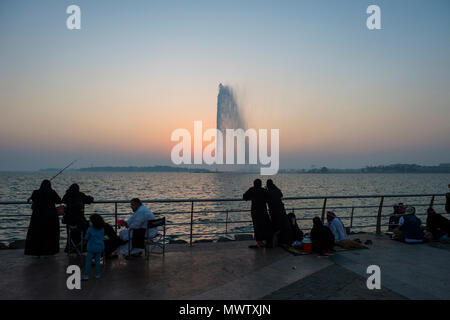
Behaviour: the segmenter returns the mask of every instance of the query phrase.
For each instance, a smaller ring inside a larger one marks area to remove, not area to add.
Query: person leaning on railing
[[[82,234],[84,234],[89,226],[84,214],[85,210],[85,205],[93,203],[94,199],[92,196],[89,196],[80,191],[80,188],[78,184],[72,184],[68,189],[62,199],[62,203],[66,204],[66,211],[62,220],[62,221],[67,227],[67,233],[71,232],[70,233],[70,238],[74,245],[78,246],[81,241]],[[65,252],[68,252],[70,246],[69,243],[69,238],[68,238],[65,250]],[[69,231],[69,227],[76,227],[76,228]],[[84,251],[84,248],[79,248],[83,251]]]

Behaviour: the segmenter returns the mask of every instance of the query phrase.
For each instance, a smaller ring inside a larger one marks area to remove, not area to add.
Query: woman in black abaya
[[[270,217],[272,222],[273,230],[278,233],[278,242],[290,246],[294,241],[294,235],[287,215],[286,214],[284,205],[281,199],[282,199],[283,195],[280,189],[275,185],[271,179],[268,179],[266,185],[268,193],[268,204]]]
[[[28,200],[32,200],[32,214],[27,234],[25,248],[25,255],[40,256],[57,254],[59,251],[59,240],[60,234],[59,219],[55,205],[61,203],[61,199],[57,193],[52,189],[50,180],[44,180],[38,190],[33,191],[32,195]]]
[[[251,215],[253,223],[255,239],[257,243],[256,246],[249,246],[252,248],[258,247],[271,246],[273,233],[271,222],[267,210],[266,203],[268,199],[268,193],[266,189],[262,188],[262,183],[260,179],[256,179],[254,182],[254,186],[252,187],[244,193],[243,198],[245,200],[252,200],[251,209]]]
[[[82,233],[84,234],[89,226],[89,224],[84,215],[85,211],[85,204],[91,204],[94,200],[94,198],[85,194],[81,192],[78,184],[72,184],[66,192],[62,199],[62,203],[66,204],[66,212],[64,216],[63,221],[67,226],[67,234],[69,234],[69,226],[76,227],[76,229],[71,230],[70,237],[74,244],[78,245],[81,241],[81,237]],[[67,242],[65,251],[68,252],[69,245]]]

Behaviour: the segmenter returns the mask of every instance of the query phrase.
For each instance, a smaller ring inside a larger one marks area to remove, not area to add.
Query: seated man
[[[345,249],[357,249],[364,248],[364,246],[354,240],[349,239],[342,221],[336,216],[334,212],[328,210],[327,215],[327,219],[328,223],[324,224],[329,227],[333,235],[335,240],[335,244]]]
[[[394,208],[394,212],[389,219],[389,222],[388,231],[393,232],[395,233],[399,223],[400,218],[405,214],[405,211],[406,207],[402,204],[404,203],[399,203],[398,205],[394,205],[393,208]]]
[[[124,241],[131,241],[133,238],[133,230],[138,229],[146,229],[146,237],[150,238],[154,237],[157,233],[157,228],[147,229],[148,221],[155,219],[153,214],[150,209],[143,205],[141,201],[137,198],[135,198],[130,201],[130,205],[133,212],[132,216],[123,224],[129,229],[127,229],[120,231],[120,239]],[[119,248],[119,253],[122,254],[128,255],[129,251],[129,245],[130,244],[126,243]],[[135,255],[140,255],[144,249],[142,248],[131,248],[130,254]]]
[[[420,243],[424,241],[424,233],[421,227],[421,220],[415,216],[415,207],[407,207],[406,211],[406,215],[400,218],[399,222],[401,233],[398,239],[401,241],[408,243]]]
[[[336,216],[334,212],[328,210],[327,215],[327,220],[328,222],[324,224],[329,227],[333,234],[334,235],[335,243],[337,243],[348,238],[345,228],[341,220]]]

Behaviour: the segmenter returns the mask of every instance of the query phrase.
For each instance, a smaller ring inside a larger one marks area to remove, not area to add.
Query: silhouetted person
[[[421,221],[415,214],[415,207],[406,207],[406,214],[400,218],[399,222],[401,233],[398,240],[408,243],[419,243],[423,242],[424,238],[424,233],[421,227]]]
[[[446,212],[450,214],[450,192],[448,193],[446,193],[446,201],[445,208]],[[450,184],[448,186],[450,189]]]
[[[69,226],[74,226],[78,228],[72,229],[70,235],[71,239],[75,245],[79,244],[81,240],[81,232],[85,233],[85,232],[89,226],[89,224],[84,215],[85,209],[85,204],[91,204],[94,200],[94,198],[86,195],[80,191],[78,184],[72,184],[66,192],[61,201],[66,205],[66,211],[64,216],[63,221],[67,226],[67,234],[69,234]],[[67,242],[65,251],[67,252],[69,245]]]
[[[254,233],[255,239],[257,243],[256,247],[271,246],[272,242],[273,232],[271,221],[268,214],[266,204],[268,200],[268,191],[262,187],[262,183],[260,179],[256,179],[254,182],[254,186],[249,189],[244,193],[243,198],[245,200],[252,200],[251,209],[251,215],[254,229]],[[254,246],[250,246],[253,248]]]
[[[120,245],[124,244],[116,233],[113,227],[109,224],[105,222],[104,227],[105,242],[104,240],[105,249],[104,247],[106,258],[112,258],[113,256],[112,255],[115,250],[119,248]]]
[[[316,216],[313,220],[313,227],[311,230],[310,235],[312,243],[312,247],[313,251],[317,253],[321,256],[326,256],[326,254],[334,252],[333,248],[334,244],[334,238],[333,234],[330,229],[326,226],[324,226],[320,218]]]
[[[61,199],[57,193],[52,189],[50,180],[43,180],[39,189],[34,191],[28,201],[32,200],[32,214],[27,234],[25,248],[25,255],[41,256],[48,255],[53,255],[59,253],[59,240],[60,236],[59,219],[55,205],[61,203]]]
[[[304,235],[297,223],[295,214],[292,212],[288,214],[288,217],[291,227],[294,237],[294,241],[302,241],[304,237]]]
[[[286,214],[284,205],[281,199],[282,199],[283,195],[280,189],[275,185],[271,179],[268,179],[266,185],[268,193],[268,202],[267,202],[274,232],[278,233],[278,242],[290,246],[294,241],[294,235],[287,215]]]
[[[450,235],[450,221],[444,217],[440,214],[436,213],[434,209],[430,207],[427,211],[428,215],[427,216],[426,227],[427,231],[431,232],[433,236],[433,239],[438,240],[443,236],[446,235]]]

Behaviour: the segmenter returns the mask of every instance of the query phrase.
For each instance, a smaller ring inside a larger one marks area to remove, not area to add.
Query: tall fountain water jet
[[[224,138],[226,134],[226,129],[241,129],[246,130],[246,123],[239,105],[238,105],[236,97],[231,87],[220,84],[219,85],[219,90],[217,102],[217,129],[221,131]],[[217,163],[225,163],[219,160],[221,158],[226,157],[226,143],[234,143],[230,141],[223,141],[221,137],[219,136],[216,142],[217,143],[216,154]],[[233,165],[232,167],[228,167],[228,169],[237,170],[244,170],[246,165]],[[234,148],[234,154],[236,154],[236,145]],[[246,140],[246,150],[248,145]]]
[[[240,128],[245,130],[245,123],[240,113],[239,107],[237,103],[236,98],[233,91],[231,87],[219,84],[219,91],[217,105],[217,128],[224,134],[226,129],[238,129]]]

